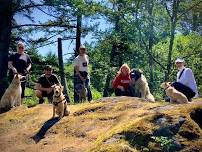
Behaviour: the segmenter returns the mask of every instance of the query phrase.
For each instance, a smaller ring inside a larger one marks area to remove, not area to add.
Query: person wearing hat
[[[39,99],[39,104],[45,103],[44,102],[44,97],[47,97],[48,98],[48,102],[51,103],[52,103],[53,91],[53,86],[56,84],[60,84],[60,83],[56,75],[52,73],[53,71],[53,69],[51,65],[46,65],[44,69],[44,74],[41,75],[38,80],[35,86],[35,93],[36,95]]]
[[[28,54],[25,53],[25,46],[23,42],[18,42],[17,47],[17,52],[15,53],[10,55],[9,58],[8,62],[9,74],[8,78],[9,82],[11,82],[13,78],[14,74],[20,74],[24,76],[27,76],[28,73],[31,68],[32,61],[31,60]],[[22,90],[21,97],[21,103],[23,102],[23,98],[24,98],[26,84],[27,80],[25,78],[22,82],[21,80],[21,86]]]
[[[90,87],[90,78],[88,69],[89,59],[88,55],[85,53],[87,53],[86,49],[84,45],[81,45],[79,49],[79,54],[74,60],[75,77],[74,79],[75,83],[74,94],[74,102],[77,103],[78,103],[79,99],[79,97],[76,92],[76,85],[82,84],[83,85],[84,83],[87,90],[87,95],[88,101],[91,101],[92,99],[92,95]]]
[[[172,84],[175,89],[181,92],[187,97],[190,102],[191,100],[191,98],[199,96],[198,95],[198,93],[196,81],[193,73],[191,69],[186,67],[185,68],[185,63],[184,59],[178,58],[177,58],[175,62],[176,66],[178,69],[179,70],[177,74],[177,81]]]

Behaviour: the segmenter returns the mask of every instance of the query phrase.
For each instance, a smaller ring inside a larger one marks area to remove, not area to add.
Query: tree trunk
[[[76,34],[76,47],[75,54],[74,52],[75,57],[79,55],[79,48],[81,44],[81,33],[82,19],[82,15],[80,14],[77,15],[77,19]],[[73,84],[74,82],[73,86],[74,84],[74,90],[76,85],[76,84],[75,80],[76,82],[75,77],[76,79],[76,72],[74,69],[74,77]],[[77,99],[76,98],[77,95],[75,89],[74,91],[74,103]]]
[[[61,83],[64,87],[64,88],[63,92],[66,97],[67,102],[70,102],[70,98],[69,98],[67,90],[66,79],[64,71],[63,54],[62,56],[62,39],[60,38],[58,38],[58,52],[59,66],[59,70],[61,79]]]
[[[11,30],[11,23],[13,15],[12,12],[12,1],[5,0],[2,2],[1,0],[0,5],[0,99],[4,93],[6,88],[7,88],[8,84],[7,78],[8,62],[8,55],[10,42]]]
[[[79,48],[81,44],[81,29],[82,19],[82,15],[80,14],[78,14],[77,19],[76,34],[76,44],[75,57],[78,56],[79,52]]]
[[[169,49],[167,63],[167,71],[166,69],[164,80],[167,81],[169,80],[169,78],[171,71],[172,61],[173,45],[175,36],[175,32],[177,20],[177,15],[180,1],[178,0],[173,0],[173,6],[172,13],[169,13],[173,15],[170,17],[171,25],[170,40],[169,45]]]
[[[154,34],[154,30],[153,25],[154,27],[153,16],[153,0],[149,0],[146,2],[148,2],[147,6],[148,4],[149,21],[149,46],[148,46],[150,54],[149,57],[149,61],[150,77],[150,83],[151,81],[150,85],[151,91],[153,88],[154,83],[153,68],[153,60],[151,56],[153,52],[152,51],[153,44]]]
[[[103,97],[108,97],[109,95],[109,89],[111,77],[111,71],[109,71],[107,75],[107,76],[104,89],[103,93]],[[112,44],[112,49],[110,59],[110,67],[114,66],[114,63],[115,55],[119,54],[117,51],[117,45],[115,41],[113,45]],[[115,27],[114,27],[116,32],[119,32],[119,16],[116,16]],[[120,62],[120,57],[119,60]]]

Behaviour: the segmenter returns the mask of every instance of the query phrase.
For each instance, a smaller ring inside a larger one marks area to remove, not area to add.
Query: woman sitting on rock
[[[130,75],[130,69],[128,65],[127,64],[123,64],[119,70],[117,74],[112,83],[112,85],[115,91],[115,95],[118,96],[131,96],[131,93],[129,89]]]

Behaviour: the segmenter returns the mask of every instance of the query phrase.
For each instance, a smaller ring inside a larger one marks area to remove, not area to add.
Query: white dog
[[[24,78],[24,76],[22,76],[19,74],[15,74],[13,79],[10,85],[9,86],[6,90],[4,94],[1,99],[0,104],[0,109],[3,111],[7,111],[14,107],[22,105],[21,104],[21,94],[22,90],[21,85],[21,81],[20,83],[21,78]]]
[[[141,94],[141,98],[146,99],[146,100],[151,102],[155,102],[154,96],[151,93],[149,88],[148,83],[144,75],[143,76],[143,72],[139,69],[132,69],[130,73],[131,80],[130,85],[140,92]]]

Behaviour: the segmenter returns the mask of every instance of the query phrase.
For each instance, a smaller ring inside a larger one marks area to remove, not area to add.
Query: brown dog
[[[161,84],[161,88],[163,88],[165,90],[166,94],[170,99],[170,102],[173,103],[180,103],[178,104],[188,103],[188,100],[186,96],[182,93],[178,91],[173,87],[172,87],[170,82],[165,82]]]
[[[60,120],[63,116],[67,116],[71,113],[70,112],[67,106],[67,102],[65,96],[63,94],[63,86],[59,85],[55,85],[54,88],[53,103],[53,119],[55,116],[55,112],[58,116],[59,115]]]

